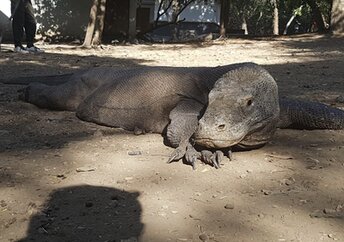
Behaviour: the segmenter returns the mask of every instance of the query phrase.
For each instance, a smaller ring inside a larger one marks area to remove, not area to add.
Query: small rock
[[[262,189],[261,192],[265,195],[270,195],[271,193],[272,192],[264,189]]]
[[[234,209],[234,204],[229,203],[225,205],[224,208],[227,209]]]
[[[65,179],[68,178],[63,174],[59,174],[55,176],[58,178]]]
[[[198,220],[202,220],[200,218],[194,217],[194,216],[190,214],[189,216],[191,219]]]
[[[208,235],[207,235],[204,233],[203,233],[199,235],[199,239],[202,241],[208,241],[209,239]]]
[[[128,155],[133,156],[142,155],[142,152],[140,151],[128,151]]]
[[[94,171],[97,169],[93,167],[78,167],[80,168],[76,168],[76,172],[89,172]]]

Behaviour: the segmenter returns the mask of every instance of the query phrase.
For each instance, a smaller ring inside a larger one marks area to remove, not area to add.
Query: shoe
[[[25,47],[21,46],[17,46],[14,48],[14,52],[17,53],[28,54],[29,52]]]
[[[44,53],[45,51],[35,46],[30,46],[32,47],[27,47],[26,50],[31,53]]]

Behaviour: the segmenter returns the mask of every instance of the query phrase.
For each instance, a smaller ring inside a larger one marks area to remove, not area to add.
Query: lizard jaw
[[[244,137],[242,137],[236,140],[225,140],[206,138],[197,138],[196,136],[195,140],[196,144],[206,147],[211,148],[227,148],[235,145],[239,143]]]

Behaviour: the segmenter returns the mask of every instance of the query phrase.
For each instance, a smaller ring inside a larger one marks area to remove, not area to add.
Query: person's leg
[[[19,4],[16,9],[16,5],[17,5],[16,1],[12,1],[11,4],[11,9],[13,16],[12,26],[13,32],[14,43],[15,47],[22,47],[22,45],[21,40],[23,36],[23,32],[25,17],[25,11],[23,2],[20,0],[16,0],[21,2]]]
[[[24,25],[26,37],[27,47],[29,48],[34,46],[34,40],[36,32],[36,21],[35,19],[33,5],[32,7],[31,1],[27,0],[24,0],[25,4],[25,20]]]
[[[41,49],[35,46],[34,47],[34,42],[36,31],[36,20],[34,14],[34,10],[30,0],[23,0],[26,1],[25,10],[25,22],[24,26],[26,35],[27,46],[27,50],[30,52],[35,53],[41,53],[45,51]]]

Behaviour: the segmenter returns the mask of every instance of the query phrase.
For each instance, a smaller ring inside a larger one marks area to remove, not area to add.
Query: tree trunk
[[[221,4],[220,9],[221,7],[220,16],[220,35],[221,37],[225,37],[226,35],[226,29],[228,25],[229,19],[229,0],[221,0]]]
[[[106,0],[100,0],[100,2],[98,8],[98,12],[96,22],[95,32],[92,41],[92,45],[100,45],[102,41],[102,36],[104,28],[104,24],[106,8]]]
[[[172,0],[172,22],[175,23],[178,21],[179,14],[178,14],[180,10],[181,6],[178,0]]]
[[[97,14],[99,2],[99,0],[93,0],[93,1],[90,12],[89,21],[86,33],[84,42],[82,46],[83,47],[87,48],[91,47],[93,37],[95,26]]]
[[[137,18],[137,1],[135,0],[129,0],[129,21],[128,36],[130,41],[134,41],[136,37],[136,33],[137,21],[136,16]]]
[[[331,14],[331,28],[334,33],[339,34],[344,34],[344,1],[342,0],[333,0]]]
[[[318,31],[319,32],[325,32],[326,30],[326,29],[322,15],[316,2],[316,0],[306,0],[307,4],[311,7],[312,11],[313,17],[317,25]]]
[[[275,35],[279,35],[279,18],[278,11],[277,0],[272,0],[272,3],[274,7],[273,22],[273,34]]]

